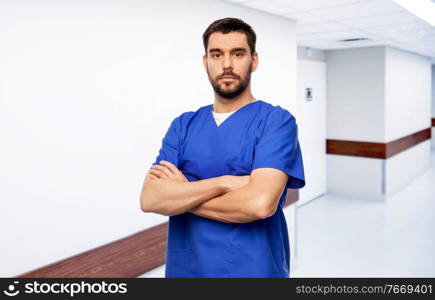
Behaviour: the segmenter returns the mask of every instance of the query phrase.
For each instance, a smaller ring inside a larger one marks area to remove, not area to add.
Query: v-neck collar
[[[256,100],[251,102],[250,102],[240,107],[230,115],[223,121],[218,125],[215,120],[213,114],[213,104],[209,105],[208,118],[209,119],[211,120],[214,125],[215,128],[217,129],[221,128],[224,124],[228,123],[227,121],[232,119],[234,115],[236,115],[247,108],[248,107],[252,106],[253,104],[262,101],[260,100]]]

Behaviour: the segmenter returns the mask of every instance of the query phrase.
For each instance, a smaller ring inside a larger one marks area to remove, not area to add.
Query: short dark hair
[[[240,19],[236,18],[227,17],[222,19],[217,20],[210,24],[203,34],[203,42],[206,55],[207,53],[207,49],[210,35],[215,32],[220,32],[225,33],[234,32],[234,31],[243,33],[246,35],[248,44],[250,48],[251,54],[255,52],[256,36],[254,31],[251,26]]]

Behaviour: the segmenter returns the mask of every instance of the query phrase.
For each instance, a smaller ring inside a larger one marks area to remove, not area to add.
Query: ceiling
[[[417,17],[390,0],[223,0],[229,2],[259,10],[290,19],[296,20],[297,43],[301,46],[324,50],[387,45],[433,58],[431,63],[435,63],[435,27]],[[345,42],[338,40],[349,39],[357,39],[365,37],[369,40],[364,40]]]

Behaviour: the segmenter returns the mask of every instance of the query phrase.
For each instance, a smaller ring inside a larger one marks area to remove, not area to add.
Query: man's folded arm
[[[227,191],[227,187],[222,177],[218,177],[190,182],[188,181],[178,181],[168,178],[164,178],[152,179],[153,175],[148,173],[145,178],[140,198],[141,209],[145,212],[153,212],[164,215],[169,216],[180,214],[188,211],[206,201],[218,196]]]
[[[277,208],[280,197],[286,185],[289,176],[283,171],[273,168],[258,168],[253,171],[250,176],[250,182],[243,187],[236,190],[231,191],[202,203],[189,211],[199,216],[228,223],[246,223],[260,219],[264,219],[274,214]]]

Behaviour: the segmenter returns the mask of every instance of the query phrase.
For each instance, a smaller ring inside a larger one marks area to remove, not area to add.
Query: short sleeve
[[[179,118],[174,119],[168,129],[162,141],[161,147],[154,163],[152,164],[159,164],[160,160],[165,160],[170,162],[179,168],[179,158],[180,136],[180,116]]]
[[[295,118],[286,110],[281,108],[271,112],[268,116],[261,134],[257,139],[253,161],[252,170],[259,168],[275,168],[287,173],[289,177],[285,188],[299,189],[305,186],[305,180],[302,155],[298,139],[298,132]]]

